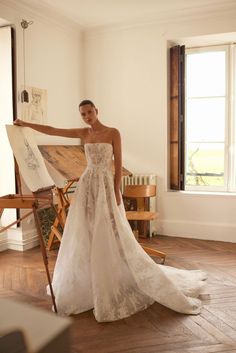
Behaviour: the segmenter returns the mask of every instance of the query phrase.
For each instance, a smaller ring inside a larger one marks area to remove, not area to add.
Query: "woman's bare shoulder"
[[[108,128],[110,129],[110,132],[113,137],[117,137],[120,136],[120,133],[118,129],[113,127]]]
[[[86,127],[82,128],[84,136],[84,138],[86,138],[90,131],[90,128]]]
[[[111,138],[113,146],[120,146],[121,142],[121,138],[119,130],[116,128],[111,128]]]

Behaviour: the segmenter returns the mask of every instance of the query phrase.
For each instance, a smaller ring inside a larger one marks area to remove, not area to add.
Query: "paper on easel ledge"
[[[43,158],[39,150],[33,135],[33,131],[29,128],[12,125],[6,125],[6,128],[10,144],[19,167],[20,172],[26,184],[31,191],[34,192],[42,188],[50,187],[55,184],[53,180],[49,174],[47,169]]]

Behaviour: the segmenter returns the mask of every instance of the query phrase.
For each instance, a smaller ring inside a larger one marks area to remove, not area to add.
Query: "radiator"
[[[151,174],[144,175],[142,174],[134,174],[131,176],[123,176],[122,178],[121,187],[121,191],[123,194],[126,185],[147,185],[145,184],[157,185],[157,175]]]
[[[157,175],[153,174],[134,174],[131,176],[124,176],[122,177],[121,188],[122,195],[123,193],[126,185],[147,185],[145,184],[157,185]],[[157,208],[157,196],[155,197],[151,197],[150,200],[150,211],[155,212],[156,212]],[[157,230],[156,221],[151,221],[150,224],[150,236],[157,234]]]

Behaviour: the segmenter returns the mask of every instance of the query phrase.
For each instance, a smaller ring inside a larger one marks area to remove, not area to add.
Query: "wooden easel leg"
[[[52,300],[53,304],[54,312],[57,313],[57,309],[56,305],[55,298],[52,286],[51,281],[50,275],[48,267],[48,259],[47,255],[44,241],[41,229],[40,224],[39,218],[37,212],[37,206],[35,205],[33,205],[33,210],[35,221],[36,227],[38,234],[40,245],[42,255],[44,263],[48,281],[49,286]]]

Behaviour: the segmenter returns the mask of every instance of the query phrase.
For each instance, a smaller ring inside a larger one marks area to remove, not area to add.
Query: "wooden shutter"
[[[184,131],[184,113],[185,109],[184,104],[185,97],[184,76],[185,46],[177,46],[170,48],[170,188],[174,190],[184,190],[184,144],[185,140]]]

